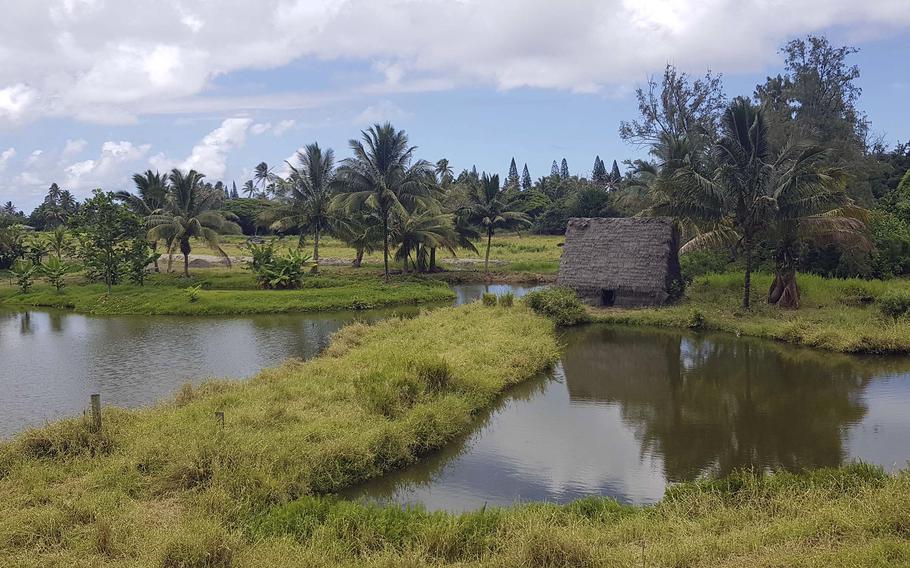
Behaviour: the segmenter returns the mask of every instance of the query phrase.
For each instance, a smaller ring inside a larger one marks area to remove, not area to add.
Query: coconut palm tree
[[[393,221],[392,238],[398,247],[395,253],[395,259],[402,263],[404,273],[409,272],[409,264],[413,265],[416,271],[423,272],[427,269],[429,262],[429,251],[438,248],[444,248],[454,253],[454,249],[458,238],[453,225],[453,216],[428,209],[422,209],[412,213],[407,211],[396,213]]]
[[[817,146],[806,145],[786,148],[781,155],[786,158],[782,162],[788,170],[784,177],[784,183],[777,184],[772,195],[775,205],[769,225],[769,238],[774,242],[775,266],[775,277],[769,290],[768,302],[779,307],[797,309],[801,302],[796,276],[796,268],[800,246],[806,240],[820,244],[837,243],[843,246],[868,252],[873,246],[865,228],[869,212],[855,205],[845,191],[846,177],[842,170],[825,166],[830,156],[828,151]]]
[[[436,162],[434,170],[438,183],[444,190],[454,181],[454,172],[447,159],[443,158]]]
[[[470,188],[467,195],[468,201],[463,210],[472,223],[480,226],[487,239],[484,268],[487,275],[489,274],[489,258],[492,238],[497,230],[516,230],[523,226],[529,225],[530,221],[524,213],[514,210],[508,200],[507,191],[501,188],[498,175],[489,176],[484,172],[479,183]]]
[[[10,216],[11,217],[16,215],[17,211],[15,206],[12,201],[7,201],[0,209],[0,215]]]
[[[341,193],[338,203],[350,211],[365,208],[374,211],[380,223],[383,240],[384,274],[385,280],[389,281],[389,242],[391,215],[403,213],[431,199],[432,185],[429,181],[432,177],[430,164],[422,159],[412,163],[415,147],[408,146],[408,139],[405,131],[397,130],[389,123],[374,125],[361,133],[361,140],[350,140],[350,146],[354,156],[343,160],[336,173],[336,185]]]
[[[261,162],[254,168],[254,179],[256,183],[261,189],[262,193],[267,195],[270,187],[277,177],[272,171],[273,168],[270,168],[266,162]]]
[[[722,120],[722,135],[713,148],[716,170],[709,178],[690,165],[682,168],[672,177],[673,201],[664,209],[673,215],[706,223],[714,223],[714,227],[695,236],[680,249],[682,253],[698,248],[723,244],[737,246],[743,253],[745,265],[742,308],[749,309],[754,248],[766,237],[777,238],[780,274],[768,297],[777,303],[784,296],[784,305],[796,307],[798,302],[792,258],[800,235],[828,233],[839,227],[843,237],[850,231],[856,234],[858,220],[845,207],[849,205],[842,188],[842,176],[821,166],[824,150],[796,142],[790,143],[777,153],[772,152],[763,110],[744,98],[736,98],[728,108]]]
[[[184,258],[184,276],[189,278],[189,255],[191,251],[191,239],[198,239],[214,251],[226,259],[230,267],[230,259],[220,246],[220,234],[241,234],[240,226],[226,217],[231,214],[215,209],[222,196],[219,192],[207,190],[202,183],[204,175],[194,170],[183,172],[175,167],[168,176],[170,190],[166,204],[149,218],[150,229],[148,239],[153,240],[163,239],[171,243],[168,251],[170,256],[177,245]]]
[[[334,176],[334,153],[332,149],[321,150],[317,142],[306,146],[303,151],[296,152],[296,165],[287,162],[291,172],[288,179],[290,190],[290,200],[267,212],[267,218],[273,219],[271,229],[284,231],[294,228],[301,230],[301,242],[305,233],[310,232],[314,237],[313,260],[316,264],[314,271],[318,270],[320,237],[323,233],[332,232],[342,221],[336,213],[336,209],[333,203],[334,190],[331,186]]]
[[[352,261],[352,267],[357,268],[361,267],[364,255],[372,253],[382,245],[381,221],[374,211],[361,210],[363,211],[346,211],[344,222],[334,228],[337,237],[350,247],[355,248],[355,257]]]
[[[242,188],[241,192],[246,193],[248,198],[252,198],[256,192],[256,186],[252,180],[247,180],[244,184],[243,188]]]
[[[168,190],[167,179],[158,172],[150,169],[143,173],[135,173],[132,178],[136,188],[136,194],[123,190],[115,192],[115,198],[121,201],[136,214],[147,221],[155,212],[164,208],[167,202]],[[152,252],[156,253],[159,240],[152,240]],[[155,271],[159,273],[157,255],[153,253]],[[165,244],[170,249],[170,242]]]

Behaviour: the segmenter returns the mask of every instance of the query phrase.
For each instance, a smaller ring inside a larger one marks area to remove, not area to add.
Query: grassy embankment
[[[325,354],[307,362],[290,362],[243,382],[215,382],[182,391],[174,402],[139,411],[105,410],[103,430],[96,434],[83,419],[67,420],[27,432],[0,446],[0,557],[3,565],[50,566],[100,565],[188,567],[243,565],[257,542],[253,528],[270,508],[303,496],[329,493],[410,462],[469,430],[473,416],[510,385],[532,377],[556,359],[558,351],[551,323],[523,308],[488,308],[477,305],[444,309],[410,320],[388,320],[372,326],[356,324],[343,328]],[[224,412],[224,427],[219,426],[214,413]],[[288,542],[272,539],[275,551]]]
[[[397,305],[450,301],[455,295],[444,282],[416,277],[397,277],[388,285],[373,271],[336,270],[313,277],[307,277],[301,290],[257,290],[252,274],[240,268],[195,270],[189,281],[174,274],[156,274],[151,276],[144,286],[126,284],[114,286],[110,295],[103,284],[81,282],[81,276],[77,276],[59,292],[43,282],[36,285],[30,293],[22,294],[9,284],[0,284],[0,305],[54,307],[101,315],[129,314],[136,315],[217,315],[366,309]]]
[[[830,279],[804,274],[798,275],[803,305],[797,310],[783,310],[767,305],[764,296],[771,283],[772,275],[761,273],[753,275],[754,296],[751,310],[743,311],[740,307],[742,288],[742,273],[724,273],[698,277],[687,287],[685,299],[676,305],[658,308],[628,310],[612,309],[591,309],[592,320],[601,322],[714,330],[767,338],[839,352],[895,354],[910,353],[910,319],[906,316],[896,318],[883,315],[877,302],[884,294],[904,291],[910,296],[910,280],[873,281],[854,279]]]

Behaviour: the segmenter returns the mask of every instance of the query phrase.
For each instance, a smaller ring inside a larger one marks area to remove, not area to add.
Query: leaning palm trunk
[[[363,259],[365,248],[361,245],[356,246],[356,251],[355,258],[352,263],[354,268],[361,268]]]
[[[153,259],[154,269],[154,273],[160,273],[160,268],[159,268],[157,251],[158,245],[158,241],[154,240],[151,245],[154,261]]]

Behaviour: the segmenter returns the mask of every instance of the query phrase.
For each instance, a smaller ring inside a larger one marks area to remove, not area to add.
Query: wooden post
[[[92,394],[90,398],[91,402],[92,426],[95,431],[101,431],[102,424],[100,394]]]
[[[217,411],[216,413],[215,411],[215,416],[218,421],[221,428],[224,428],[224,412],[222,411]]]

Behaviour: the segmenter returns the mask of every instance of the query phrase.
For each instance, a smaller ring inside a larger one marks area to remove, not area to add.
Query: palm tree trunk
[[[488,239],[486,248],[485,259],[485,273],[488,277],[489,273],[489,257],[490,253],[491,241],[493,234],[492,229],[488,229]]]
[[[745,257],[745,265],[744,288],[742,303],[742,309],[750,309],[751,274],[752,270],[752,245],[751,240],[744,241]]]
[[[779,245],[776,261],[775,277],[769,290],[768,303],[782,308],[793,309],[799,309],[800,295],[796,277],[796,261],[792,246],[788,246],[791,242],[786,241]]]
[[[388,213],[383,214],[383,235],[384,273],[384,278],[387,283],[390,280],[389,267],[389,246],[388,223]]]
[[[154,273],[160,273],[160,269],[159,267],[157,254],[158,240],[153,241],[151,246],[154,257],[154,262],[153,260],[154,268]]]
[[[436,263],[436,247],[430,247],[430,264],[429,268],[430,272],[435,272],[437,268]]]
[[[184,259],[184,278],[190,278],[189,269],[189,263],[188,256],[191,251],[191,247],[188,238],[183,238],[180,242],[180,250],[183,255]]]
[[[313,258],[315,265],[313,271],[314,274],[318,274],[319,252],[319,248],[320,228],[318,224],[317,225],[314,234],[314,253]]]
[[[364,254],[364,247],[359,245],[356,248],[356,253],[355,258],[353,262],[353,267],[357,268],[361,267]]]

